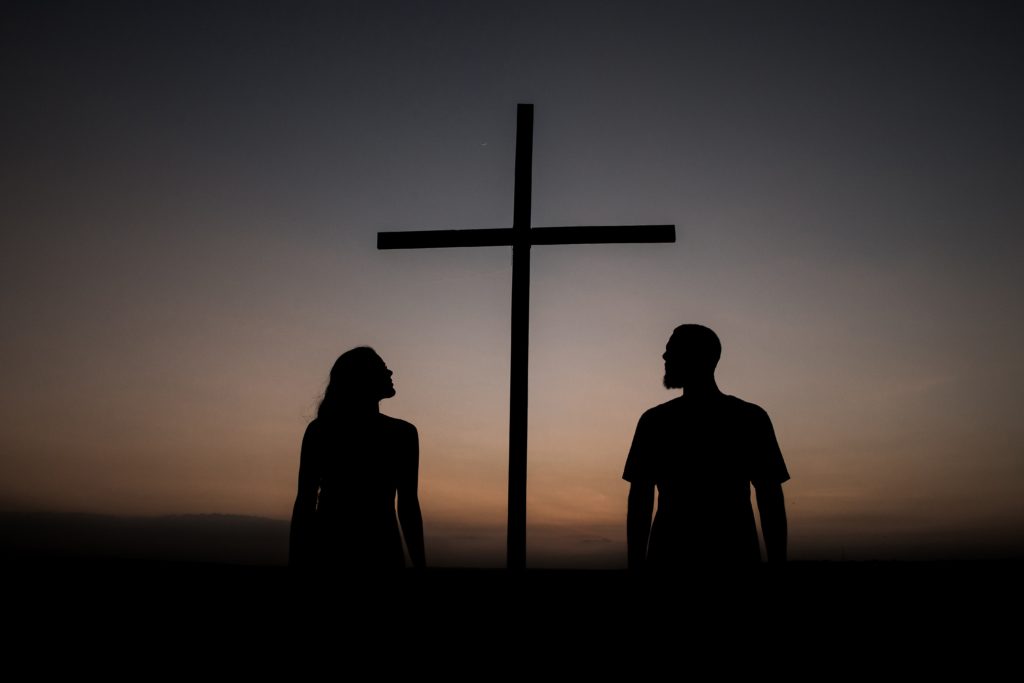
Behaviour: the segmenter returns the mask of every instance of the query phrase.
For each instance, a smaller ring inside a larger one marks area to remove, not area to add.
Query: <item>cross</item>
[[[529,302],[530,250],[532,245],[616,243],[650,243],[675,242],[675,225],[531,227],[533,104],[519,104],[517,108],[517,129],[515,167],[513,228],[415,231],[405,232],[378,232],[377,249],[511,246],[513,254],[511,312],[511,342],[507,562],[508,569],[525,569],[526,531]]]

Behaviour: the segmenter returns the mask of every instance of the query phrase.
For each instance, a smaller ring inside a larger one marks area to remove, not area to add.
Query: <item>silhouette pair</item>
[[[622,477],[630,483],[627,519],[629,568],[671,569],[694,564],[760,562],[759,541],[750,499],[750,484],[755,487],[768,561],[786,560],[787,524],[781,484],[790,479],[769,418],[764,409],[719,391],[714,375],[721,353],[721,343],[713,331],[701,325],[683,325],[675,329],[665,349],[664,387],[684,390],[682,396],[646,411],[639,420]],[[290,555],[291,564],[372,571],[405,567],[402,535],[415,568],[426,566],[422,519],[418,499],[418,434],[413,424],[380,414],[379,401],[395,395],[391,371],[372,349],[360,346],[341,355],[334,365],[316,418],[307,427],[301,449],[298,493],[292,519]],[[658,508],[652,524],[656,491]]]

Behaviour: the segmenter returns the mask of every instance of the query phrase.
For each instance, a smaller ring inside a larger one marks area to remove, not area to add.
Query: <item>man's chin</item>
[[[681,383],[676,379],[671,378],[667,375],[663,377],[663,386],[667,389],[679,389],[683,388]]]

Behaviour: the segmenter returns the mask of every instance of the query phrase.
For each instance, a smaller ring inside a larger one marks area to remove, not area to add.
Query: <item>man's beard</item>
[[[671,377],[667,372],[663,377],[663,384],[666,389],[679,389],[683,388],[682,383],[676,378]]]

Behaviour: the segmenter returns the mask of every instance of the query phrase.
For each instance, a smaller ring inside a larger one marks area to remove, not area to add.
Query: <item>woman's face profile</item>
[[[393,381],[393,373],[382,359],[377,355],[376,359],[379,364],[376,369],[376,373],[381,399],[388,398],[395,396],[396,392]]]

